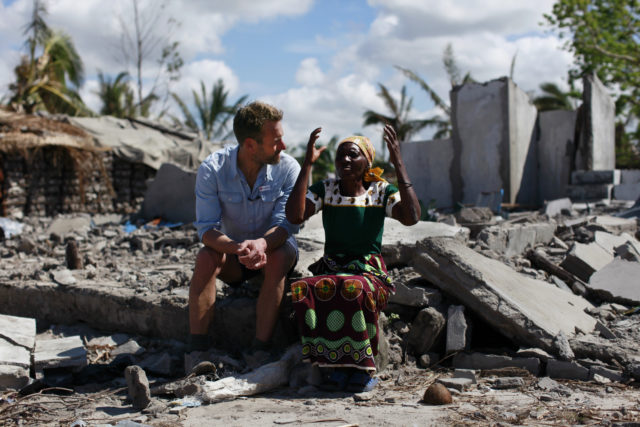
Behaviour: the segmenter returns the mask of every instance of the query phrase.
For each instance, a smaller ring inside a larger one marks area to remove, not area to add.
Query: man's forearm
[[[285,228],[279,226],[275,226],[268,230],[263,237],[265,239],[267,246],[266,251],[267,253],[274,250],[283,245],[286,241],[289,235],[289,234]]]
[[[239,244],[220,231],[215,229],[211,229],[204,233],[202,239],[202,243],[206,246],[220,253],[236,254],[238,250]]]

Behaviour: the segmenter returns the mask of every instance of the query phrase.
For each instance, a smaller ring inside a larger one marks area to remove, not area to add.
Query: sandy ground
[[[322,392],[309,385],[300,389],[284,387],[265,394],[195,407],[179,406],[177,402],[188,402],[189,398],[180,400],[153,398],[151,405],[141,412],[135,411],[127,397],[126,387],[101,390],[93,392],[78,392],[69,395],[41,393],[20,397],[5,394],[0,405],[0,424],[7,426],[27,425],[50,426],[116,425],[187,426],[219,425],[230,426],[264,425],[363,426],[536,425],[640,425],[640,389],[637,384],[600,383],[542,379],[528,375],[521,377],[523,384],[516,388],[502,390],[495,388],[495,380],[502,375],[499,371],[479,373],[478,383],[466,390],[453,395],[453,403],[440,406],[424,404],[422,397],[427,387],[441,377],[451,376],[452,371],[444,369],[437,371],[403,367],[399,369],[380,374],[380,384],[373,392],[358,394]]]

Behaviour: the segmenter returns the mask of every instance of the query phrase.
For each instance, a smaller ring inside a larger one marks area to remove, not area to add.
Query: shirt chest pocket
[[[228,218],[237,218],[243,215],[244,210],[243,197],[243,193],[233,192],[219,192],[219,198],[222,211],[222,215]]]
[[[223,204],[230,203],[234,204],[241,203],[243,198],[243,194],[236,192],[220,192],[219,195],[220,200]]]
[[[260,198],[263,202],[268,203],[272,203],[276,201],[283,193],[282,191],[278,190],[274,190],[270,191],[264,192],[260,194]]]

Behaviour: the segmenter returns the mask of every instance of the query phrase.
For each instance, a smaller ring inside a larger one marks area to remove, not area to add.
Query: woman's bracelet
[[[413,184],[411,182],[407,182],[399,180],[398,179],[398,184],[401,184],[407,187],[411,187]]]

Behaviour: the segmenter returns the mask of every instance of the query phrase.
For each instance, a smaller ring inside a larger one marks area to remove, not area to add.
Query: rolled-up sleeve
[[[213,229],[220,230],[221,226],[221,207],[218,195],[218,184],[216,174],[211,164],[204,162],[199,168],[196,179],[195,188],[196,210],[196,221],[195,224],[200,241],[207,230]]]
[[[298,232],[300,226],[291,224],[286,218],[285,209],[287,201],[296,181],[301,168],[297,161],[294,160],[289,162],[289,166],[287,169],[285,179],[282,188],[282,194],[277,198],[272,212],[270,228],[275,226],[279,226],[283,228],[291,235]]]

